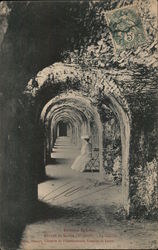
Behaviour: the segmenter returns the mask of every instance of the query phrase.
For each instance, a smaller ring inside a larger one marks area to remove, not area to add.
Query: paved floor
[[[67,159],[72,160],[77,156],[79,152],[79,148],[78,148],[71,142],[71,138],[70,137],[66,137],[62,136],[64,137],[58,137],[57,139],[51,155],[52,158],[55,158],[59,160],[60,159]]]
[[[80,173],[71,169],[72,162],[78,153],[78,149],[73,146],[68,138],[59,138],[55,146],[52,156],[56,158],[56,164],[46,166],[46,171],[49,178],[46,182],[39,184],[38,192],[39,196],[39,203],[33,216],[33,220],[30,224],[26,226],[21,243],[20,248],[24,250],[29,249],[102,249],[118,248],[123,249],[142,249],[155,248],[158,244],[158,226],[156,222],[143,221],[143,222],[125,220],[118,218],[117,212],[121,205],[121,187],[115,185],[110,179],[105,178],[104,182],[100,182],[100,178],[99,173]]]

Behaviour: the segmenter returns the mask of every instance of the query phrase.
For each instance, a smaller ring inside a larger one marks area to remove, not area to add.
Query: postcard
[[[158,35],[157,18],[158,2],[154,0],[137,0],[79,1],[65,0],[46,1],[0,1],[0,8],[0,250],[7,250],[108,249],[158,249],[158,119]]]

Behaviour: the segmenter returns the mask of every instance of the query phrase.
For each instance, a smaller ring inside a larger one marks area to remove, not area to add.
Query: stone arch
[[[127,215],[129,214],[130,205],[129,188],[130,183],[129,174],[130,143],[131,137],[131,115],[129,107],[125,97],[124,96],[121,89],[117,86],[111,77],[107,77],[106,75],[102,75],[97,81],[97,87],[99,91],[101,94],[102,103],[108,105],[116,116],[118,120],[120,125],[121,138],[122,164],[122,196],[123,206],[125,210]]]
[[[72,134],[73,136],[72,140],[74,143],[78,141],[76,140],[79,139],[75,136],[75,132],[73,131],[78,130],[80,131],[80,126],[81,128],[82,121],[78,114],[76,114],[73,116],[71,111],[70,110],[66,110],[61,108],[61,111],[55,115],[53,115],[55,116],[51,115],[50,120],[53,119],[60,120],[58,121],[66,119],[70,121],[71,118],[71,124],[73,132]]]
[[[44,119],[49,120],[51,120],[53,115],[57,112],[56,110],[58,110],[58,114],[59,113],[61,109],[62,113],[63,116],[63,112],[69,112],[69,118],[70,116],[73,120],[75,116],[76,117],[76,121],[78,120],[80,124],[81,127],[82,123],[88,124],[88,120],[85,114],[83,113],[81,108],[80,107],[76,107],[75,102],[73,106],[69,104],[57,104],[57,100],[56,103],[56,104],[51,103],[50,106],[54,105],[51,109],[50,111],[48,107],[48,111],[49,110],[47,114],[47,118]],[[72,117],[72,113],[75,108],[75,111],[73,116]],[[88,133],[89,128],[87,126],[86,130]],[[67,100],[68,102],[68,97]],[[63,100],[64,102],[64,99]],[[60,101],[61,103],[61,100]]]
[[[51,137],[53,140],[55,140],[56,138],[55,139],[56,135],[54,134],[56,134],[57,125],[60,121],[64,121],[63,120],[69,124],[70,124],[71,128],[71,130],[75,131],[74,130],[74,121],[71,117],[67,117],[67,116],[63,114],[63,116],[57,117],[56,116],[56,120],[53,119],[54,117],[51,119],[50,124],[50,131]],[[51,143],[51,147],[55,146],[54,145],[54,141]],[[55,135],[55,137],[54,137],[53,134]],[[53,137],[55,138],[54,139],[53,138]]]
[[[77,91],[82,96],[89,99],[92,104],[96,107],[98,103],[98,99],[107,102],[109,106],[113,111],[116,115],[119,121],[120,125],[121,132],[122,154],[123,158],[122,162],[122,167],[123,179],[122,183],[123,191],[123,204],[125,209],[128,214],[129,212],[130,201],[129,196],[129,163],[130,129],[131,117],[130,112],[127,101],[123,95],[121,90],[110,77],[107,77],[105,73],[100,70],[91,70],[90,74],[89,72],[81,68],[77,65],[70,65],[62,63],[55,63],[39,72],[36,77],[30,80],[25,91],[25,96],[27,96],[29,101],[37,108],[36,112],[36,123],[41,113],[42,109],[51,98],[57,98],[57,96],[65,92]],[[44,90],[47,95],[39,101],[39,97]],[[91,85],[87,85],[87,78],[91,79]],[[102,144],[100,143],[100,148],[102,148]],[[39,102],[38,108],[37,105],[38,100]]]
[[[52,115],[51,113],[50,117],[48,113],[49,118],[47,118],[47,127],[49,131],[48,132],[48,137],[51,137],[52,139],[53,133],[52,135],[51,130],[52,132],[51,123],[54,118],[56,121],[57,122],[66,118],[66,119],[70,121],[72,126],[73,131],[73,135],[74,135],[76,130],[78,129],[76,125],[76,122],[77,120],[81,127],[81,122],[80,118],[78,114],[74,114],[74,118],[72,115],[70,110],[66,112],[65,108],[61,107],[63,106],[58,106],[60,109],[55,112],[55,110],[56,104],[54,108],[55,109],[51,109]],[[52,144],[52,143],[48,142],[48,147],[51,147],[51,148],[48,149],[48,160],[49,158],[50,152],[52,147],[54,144],[56,139],[56,133],[54,130],[55,137],[53,137],[53,141],[53,145]],[[75,143],[78,138],[77,138],[73,136],[72,141]]]
[[[72,134],[72,130],[73,124],[71,120],[70,121],[69,117],[63,116],[56,118],[55,122],[57,134],[57,136],[60,136],[60,127],[59,127],[62,122],[66,124],[66,136],[68,136],[73,137],[71,136]],[[50,127],[53,128],[53,126]],[[52,121],[51,124],[52,126]],[[70,130],[71,128],[71,132]]]
[[[120,90],[112,80],[111,79],[109,83],[109,87],[104,89],[105,96],[106,94],[109,100],[109,106],[112,110],[118,119],[120,125],[121,139],[121,144],[122,150],[121,148],[122,154],[122,191],[123,205],[128,215],[129,213],[130,206],[129,187],[130,182],[129,177],[129,160],[130,154],[129,156],[130,150],[130,132],[131,120],[131,116],[127,101],[123,95]],[[104,86],[107,86],[107,79],[106,82]],[[108,96],[107,94],[109,91]]]
[[[73,91],[74,92],[59,95],[59,96],[54,98],[49,101],[43,109],[41,113],[41,118],[42,122],[48,121],[52,119],[52,115],[55,115],[56,110],[58,110],[58,108],[62,115],[65,110],[70,113],[70,118],[72,110],[74,113],[72,119],[75,118],[76,120],[80,120],[79,123],[83,126],[83,130],[81,126],[81,132],[80,136],[89,133],[90,136],[90,119],[94,118],[93,119],[97,127],[98,132],[96,131],[93,133],[94,135],[91,139],[92,141],[92,145],[94,145],[95,144],[95,134],[98,135],[99,160],[100,164],[100,172],[103,172],[103,167],[102,146],[102,126],[99,115],[97,110],[91,103],[88,99]],[[64,104],[60,103],[64,101]]]
[[[108,104],[109,106],[118,120],[119,121],[120,129],[121,140],[122,164],[122,197],[123,205],[128,215],[129,211],[130,204],[129,191],[129,162],[130,142],[130,121],[128,116],[124,110],[121,106],[113,96],[110,96]]]

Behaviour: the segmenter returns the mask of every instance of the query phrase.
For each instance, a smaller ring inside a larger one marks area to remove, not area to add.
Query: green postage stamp
[[[145,42],[146,38],[142,21],[140,16],[138,10],[137,6],[133,5],[129,6],[107,12],[106,13],[106,19],[111,33],[114,46],[116,51],[123,50],[123,49],[135,47]]]

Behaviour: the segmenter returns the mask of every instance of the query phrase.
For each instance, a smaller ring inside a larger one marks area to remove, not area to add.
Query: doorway
[[[58,133],[60,137],[67,136],[67,123],[62,121],[60,121],[57,128],[58,129]]]

